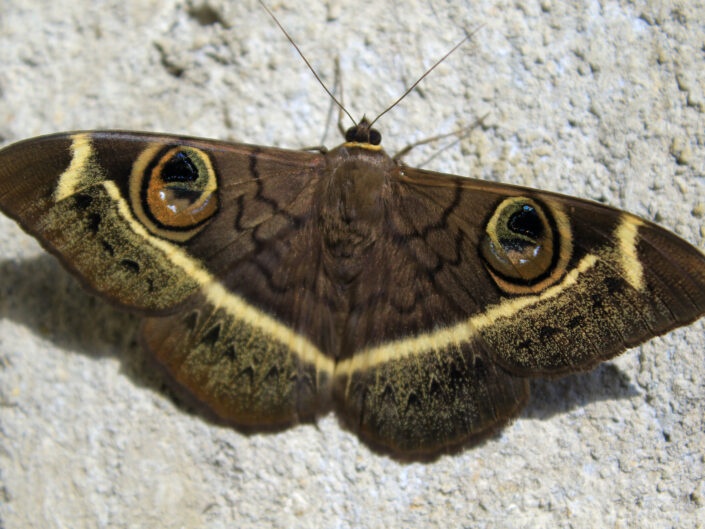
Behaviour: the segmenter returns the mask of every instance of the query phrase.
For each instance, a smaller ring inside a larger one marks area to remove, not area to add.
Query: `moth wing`
[[[245,190],[254,186],[250,166],[254,148],[235,144],[164,135],[124,132],[87,132],[45,136],[20,142],[0,150],[0,208],[33,235],[87,286],[118,305],[144,313],[169,312],[198,290],[205,275],[203,260],[207,252],[199,245],[205,228],[218,218],[218,179],[226,178],[220,185]],[[191,156],[192,167],[204,189],[180,189],[186,202],[192,198],[197,207],[197,191],[207,191],[215,197],[201,209],[174,216],[176,224],[163,226],[173,204],[166,201],[150,210],[150,204],[157,204],[155,197],[167,187],[154,184],[147,174],[157,173],[165,167],[178,172],[180,166],[168,157]],[[311,162],[311,154],[290,152],[287,159],[290,165],[307,168]],[[289,180],[289,191],[296,193],[306,182]],[[210,243],[228,245],[229,241],[210,236]],[[248,219],[255,226],[259,219]]]
[[[397,201],[389,220],[390,238],[382,245],[389,269],[377,269],[361,282],[376,292],[375,302],[357,317],[349,335],[361,334],[355,353],[337,366],[336,393],[338,405],[351,426],[373,442],[393,451],[432,453],[479,438],[518,413],[529,395],[523,377],[555,376],[587,369],[644,341],[701,317],[705,312],[705,258],[698,250],[665,229],[627,213],[593,202],[535,190],[405,168],[395,184]],[[504,258],[526,247],[544,257],[528,267]],[[518,243],[506,225],[522,233]],[[487,241],[508,247],[508,251],[498,250]]]
[[[478,275],[485,286],[483,295],[487,301],[482,311],[470,312],[463,324],[471,335],[480,337],[494,352],[496,360],[509,371],[524,376],[551,376],[589,369],[595,365],[651,338],[692,322],[705,314],[705,256],[697,249],[671,232],[636,216],[595,202],[542,191],[411,170],[405,172],[409,192],[424,194],[437,203],[446,204],[458,195],[457,206],[449,215],[449,224],[455,224],[477,242],[475,253],[464,258],[474,261]],[[512,223],[501,212],[527,204],[543,209],[546,232],[551,232],[553,239],[553,259],[535,271],[536,278],[506,278],[505,270],[495,267],[498,256],[483,250],[490,230],[496,230],[502,219]]]
[[[311,343],[277,319],[277,311],[291,310],[290,319],[306,326],[301,299],[292,301],[292,293],[276,292],[269,271],[296,232],[308,223],[320,154],[282,150],[182,137],[126,132],[89,132],[53,135],[24,141],[0,150],[0,207],[61,260],[85,285],[120,306],[154,317],[144,321],[143,340],[176,380],[218,412],[241,423],[283,424],[312,414],[319,406],[319,394],[326,395],[326,380],[332,369]],[[280,265],[289,275],[277,274],[284,286],[306,280],[304,267],[292,268],[287,261]],[[309,229],[300,232],[298,254],[316,246]]]
[[[220,210],[215,218],[187,246],[189,255],[196,257],[207,270],[208,280],[202,282],[199,292],[177,313],[158,318],[146,318],[143,328],[143,341],[180,385],[224,420],[245,427],[278,427],[312,418],[330,408],[330,388],[335,361],[330,353],[337,338],[329,292],[334,288],[320,273],[321,251],[315,192],[323,171],[318,154],[250,147],[247,165],[249,180],[231,170],[221,172]],[[221,168],[230,162],[223,157]]]
[[[261,319],[253,321],[253,308],[235,312],[229,303],[215,304],[201,295],[196,295],[183,312],[167,316],[145,318],[142,328],[142,342],[157,358],[171,379],[200,405],[204,405],[222,421],[241,427],[281,427],[312,419],[330,409],[330,384],[333,368],[332,363],[315,351],[315,347],[264,314],[260,314]],[[279,328],[262,325],[267,320]]]

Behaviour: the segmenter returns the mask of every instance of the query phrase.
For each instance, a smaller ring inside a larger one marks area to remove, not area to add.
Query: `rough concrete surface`
[[[82,290],[76,281],[10,220],[0,216],[0,526],[4,528],[353,527],[705,527],[705,327],[702,321],[654,340],[588,373],[553,381],[534,380],[530,404],[513,424],[480,446],[430,463],[402,463],[371,451],[332,416],[276,434],[247,435],[211,424],[176,399],[136,345],[139,318],[124,314]],[[626,1],[407,1],[402,2],[270,0],[272,8],[326,82],[333,84],[334,58],[340,58],[345,98],[355,116],[377,114],[469,30],[480,27],[473,39],[438,68],[402,104],[379,122],[388,153],[418,139],[454,130],[489,112],[486,124],[434,159],[425,168],[538,187],[602,201],[653,219],[705,250],[705,6],[702,2]],[[60,130],[113,128],[172,132],[295,148],[341,142],[334,125],[322,141],[330,102],[277,28],[255,1],[104,0],[2,0],[0,7],[0,140],[2,144]],[[438,146],[415,150],[406,162],[420,165]]]

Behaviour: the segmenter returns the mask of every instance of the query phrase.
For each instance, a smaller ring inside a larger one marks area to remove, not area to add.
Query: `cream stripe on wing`
[[[639,227],[643,225],[643,220],[623,212],[621,215],[621,221],[615,232],[615,237],[618,241],[619,245],[619,253],[617,256],[626,278],[630,285],[637,290],[642,290],[644,286],[644,276],[643,267],[637,252],[638,234]]]
[[[540,294],[507,299],[470,318],[451,327],[387,343],[358,352],[353,357],[336,364],[335,360],[326,355],[309,340],[275,318],[249,304],[243,299],[227,289],[195,259],[179,247],[152,235],[143,224],[138,221],[115,183],[109,180],[99,181],[104,171],[96,164],[89,136],[85,134],[79,134],[74,137],[74,158],[69,167],[61,176],[54,196],[58,199],[66,198],[91,181],[103,186],[108,194],[115,203],[120,215],[144,241],[162,252],[166,259],[199,282],[206,298],[214,307],[223,309],[236,319],[262,331],[297,354],[302,362],[313,364],[317,370],[338,376],[349,375],[355,371],[372,367],[407,356],[442,350],[447,347],[464,343],[501,318],[510,316],[521,310],[556,296],[576,283],[580,275],[592,268],[598,260],[597,255],[589,254],[582,258],[577,267],[567,274],[562,281]],[[641,270],[636,254],[636,241],[638,224],[630,217],[625,217],[616,232],[622,252],[622,265],[631,282],[643,281],[640,274]],[[86,174],[93,174],[96,178],[86,178]],[[91,173],[85,171],[86,166],[91,168]]]
[[[87,180],[86,175],[93,175],[92,181],[98,182],[105,179],[105,174],[102,168],[95,159],[90,133],[79,133],[73,135],[71,144],[72,158],[68,168],[60,175],[58,183],[54,192],[54,198],[57,202],[72,195],[84,186]]]
[[[224,309],[236,319],[259,329],[295,352],[302,361],[313,364],[317,370],[333,373],[334,361],[325,355],[311,342],[274,318],[250,305],[241,298],[229,291],[195,259],[179,248],[168,242],[151,235],[143,225],[136,220],[114,182],[106,181],[102,183],[108,194],[116,203],[119,213],[130,225],[133,230],[149,244],[160,250],[171,263],[180,268],[199,283],[206,298],[214,307]]]
[[[476,336],[480,330],[491,325],[500,318],[510,316],[521,310],[556,296],[576,283],[579,276],[594,266],[598,259],[597,255],[587,254],[579,263],[560,283],[547,289],[540,295],[525,296],[506,300],[490,307],[484,312],[471,317],[460,323],[450,327],[415,337],[395,341],[376,347],[360,351],[350,358],[337,364],[335,374],[339,376],[347,375],[359,370],[369,368],[393,360],[416,354],[426,353],[436,350],[441,350],[449,346],[458,346]]]

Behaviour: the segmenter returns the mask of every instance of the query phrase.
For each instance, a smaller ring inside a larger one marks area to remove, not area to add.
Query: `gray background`
[[[588,374],[532,383],[533,399],[517,421],[481,446],[428,464],[403,464],[373,453],[332,416],[273,435],[245,436],[232,429],[213,426],[173,399],[136,344],[138,321],[84,292],[73,279],[10,220],[0,216],[0,527],[133,527],[537,527],[693,527],[705,525],[704,322],[647,343]],[[430,169],[543,188],[603,201],[659,222],[701,248],[705,247],[705,8],[701,2],[413,1],[396,2],[279,0],[270,5],[324,78],[332,84],[334,59],[340,56],[346,100],[355,116],[377,114],[469,30],[483,24],[472,42],[453,55],[379,125],[388,153],[413,141],[458,128],[489,112],[488,122],[425,166]],[[59,130],[111,128],[173,132],[294,148],[321,144],[330,102],[271,20],[255,2],[139,0],[2,0],[0,7],[0,140],[4,143]],[[406,162],[419,165],[438,147],[414,151]],[[324,143],[332,147],[341,141],[333,126]]]

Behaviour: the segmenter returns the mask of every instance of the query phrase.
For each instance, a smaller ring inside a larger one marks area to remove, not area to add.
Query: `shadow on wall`
[[[44,254],[34,258],[21,261],[12,260],[0,261],[0,317],[10,319],[32,330],[58,347],[94,358],[112,356],[120,360],[122,372],[138,386],[145,387],[169,396],[181,410],[217,424],[224,423],[171,383],[168,376],[139,346],[140,317],[118,309],[100,298],[87,292],[52,256]],[[536,379],[531,381],[531,398],[520,416],[542,419],[583,407],[592,402],[633,397],[640,394],[628,377],[613,364],[608,362],[587,373],[569,375],[555,380]],[[260,433],[272,430],[264,429],[236,429],[244,433]]]

